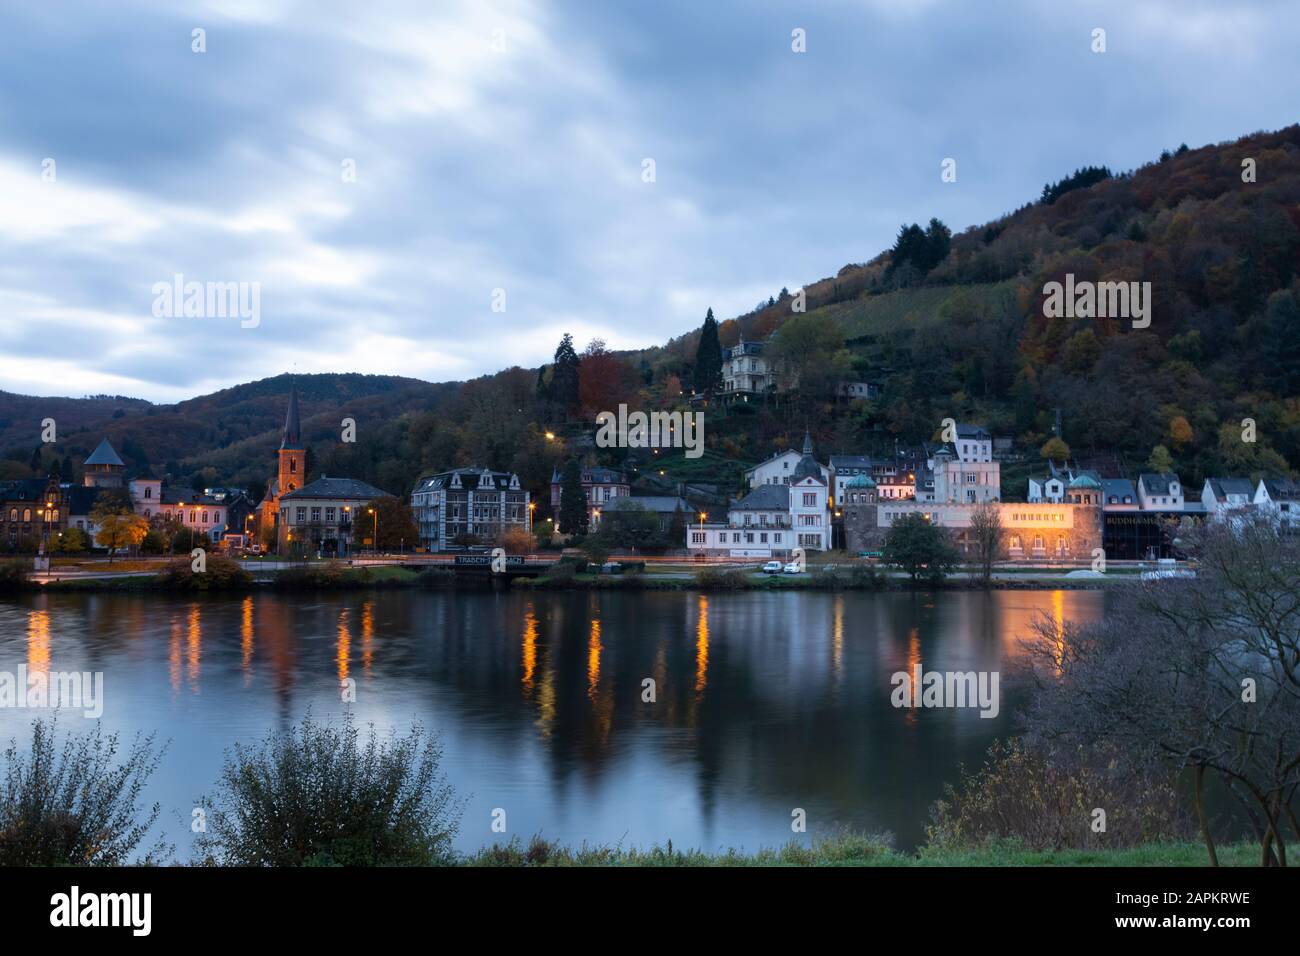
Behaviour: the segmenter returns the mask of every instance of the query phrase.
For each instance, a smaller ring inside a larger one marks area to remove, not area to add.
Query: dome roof
[[[851,478],[844,487],[852,489],[871,489],[877,487],[876,482],[869,476],[865,474],[861,474]]]
[[[1073,488],[1095,489],[1100,490],[1101,486],[1097,480],[1089,475],[1085,474],[1080,474],[1070,481],[1068,487]]]

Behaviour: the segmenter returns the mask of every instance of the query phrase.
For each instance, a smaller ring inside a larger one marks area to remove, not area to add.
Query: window
[[[1009,543],[1008,545],[1010,550],[1021,550],[1021,540],[1019,535],[1011,535],[1009,538]]]
[[[300,506],[296,508],[295,523],[301,523],[306,521],[307,508],[304,506]]]
[[[692,543],[697,544],[704,544],[706,540],[706,533],[696,531],[692,533]]]
[[[336,508],[334,507],[326,507],[325,512],[325,520],[328,522],[335,522]]]
[[[803,507],[817,507],[817,498],[816,493],[803,493]]]
[[[321,521],[321,509],[318,505],[311,507],[311,521],[314,523]]]
[[[202,513],[202,523],[206,524],[209,523],[209,513],[206,509]]]
[[[146,486],[145,490],[144,499],[152,499],[152,486]]]
[[[780,545],[782,536],[779,532],[773,535],[773,542]]]
[[[23,520],[26,524],[30,522],[32,513],[30,508],[26,508],[23,512]]]

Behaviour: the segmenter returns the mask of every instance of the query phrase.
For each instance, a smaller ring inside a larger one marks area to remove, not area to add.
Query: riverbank
[[[791,866],[936,867],[1207,867],[1208,860],[1204,843],[1159,843],[1125,849],[1036,851],[1008,845],[966,850],[924,848],[913,854],[899,852],[876,838],[859,835],[842,835],[802,845],[793,842],[781,848],[763,848],[750,853],[734,849],[709,853],[694,849],[682,850],[669,845],[645,850],[610,847],[565,847],[535,837],[528,845],[517,839],[509,844],[493,846],[464,857],[460,865],[479,867],[554,867],[577,866],[642,867],[768,867]],[[1251,843],[1234,843],[1218,847],[1221,867],[1249,867],[1259,865],[1259,847]]]
[[[395,565],[352,567],[344,565],[313,564],[277,570],[257,571],[247,578],[217,580],[195,575],[179,586],[162,574],[139,570],[105,569],[101,574],[83,570],[60,577],[56,571],[51,577],[0,580],[0,593],[42,592],[84,592],[253,593],[264,590],[288,591],[355,590],[394,588],[420,588],[438,590],[477,591],[499,586],[536,590],[788,591],[1043,590],[1099,590],[1141,582],[1140,574],[1121,572],[1074,578],[1059,569],[1008,569],[987,581],[975,573],[959,572],[937,579],[913,579],[900,572],[865,565],[811,570],[797,574],[767,574],[743,568],[715,567],[632,573],[593,573],[575,570],[564,573],[549,572],[533,577],[496,578],[487,574],[459,574],[447,567],[432,566],[421,569]]]

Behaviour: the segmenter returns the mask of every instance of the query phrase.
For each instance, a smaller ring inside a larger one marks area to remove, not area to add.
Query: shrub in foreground
[[[68,734],[61,747],[56,742],[56,721],[34,720],[30,753],[21,753],[13,739],[4,754],[5,767],[0,802],[0,866],[110,866],[136,862],[148,865],[161,862],[171,849],[160,838],[137,860],[130,859],[160,815],[158,803],[145,810],[140,804],[140,795],[166,749],[155,747],[153,736],[137,737],[119,760],[120,744],[117,734],[104,735],[98,722],[88,734]]]
[[[1195,832],[1188,808],[1181,805],[1172,775],[1132,765],[1112,748],[1049,749],[1033,746],[1020,737],[993,743],[986,763],[975,772],[964,772],[957,786],[947,785],[944,796],[931,810],[933,823],[926,829],[931,849],[958,850],[1008,844],[1030,850],[1115,849],[1189,840]],[[1105,810],[1105,830],[1095,831],[1096,808]]]
[[[228,753],[215,793],[199,802],[206,811],[206,831],[195,838],[196,856],[204,863],[220,865],[277,866],[332,865],[340,866],[435,865],[452,861],[451,843],[461,813],[452,788],[440,771],[441,746],[417,724],[407,736],[380,739],[373,726],[363,738],[350,715],[337,725],[321,724],[308,715],[300,724],[283,731],[271,731],[259,744],[237,745]]]

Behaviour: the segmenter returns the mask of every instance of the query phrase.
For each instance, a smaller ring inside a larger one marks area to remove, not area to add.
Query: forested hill
[[[1066,443],[1076,458],[1103,457],[1128,472],[1171,466],[1194,488],[1204,476],[1291,473],[1300,460],[1300,125],[1195,149],[1180,147],[1131,172],[1086,166],[1052,184],[1026,184],[1027,205],[996,220],[955,234],[921,208],[890,250],[805,286],[806,312],[795,311],[800,291],[775,293],[769,303],[717,327],[721,346],[777,335],[769,349],[797,373],[797,386],[778,401],[709,411],[706,458],[690,464],[660,456],[644,477],[736,478],[735,463],[752,462],[812,431],[820,454],[882,451],[933,437],[943,417],[981,422],[1035,460],[1059,409]],[[541,371],[513,368],[472,381],[440,385],[386,376],[344,375],[297,376],[312,472],[355,476],[392,491],[406,492],[422,471],[469,464],[515,470],[536,493],[546,488],[552,468],[570,453],[621,466],[625,454],[557,440],[590,432],[596,412],[617,407],[684,408],[691,389],[709,376],[697,330],[650,349],[628,354],[566,341]],[[0,395],[0,447],[12,450],[0,468],[24,472],[41,418],[54,406],[61,421],[59,455],[77,462],[106,434],[135,470],[146,465],[184,482],[257,483],[268,475],[291,382],[281,375],[167,407],[123,399],[57,400]],[[1044,286],[1069,274],[1077,281],[1150,282],[1154,301],[1148,329],[1116,318],[1050,318],[1043,313]],[[868,380],[884,387],[876,401],[836,401],[833,385],[843,379]],[[357,444],[338,442],[339,421],[349,415],[360,423]],[[1254,441],[1242,440],[1245,419],[1253,421]]]
[[[279,443],[290,391],[297,388],[305,439],[337,439],[343,416],[370,423],[399,418],[409,412],[428,409],[455,395],[458,385],[436,385],[411,378],[354,374],[279,375],[169,405],[122,397],[44,398],[0,393],[0,442],[11,450],[9,461],[0,462],[1,478],[29,474],[30,456],[39,439],[42,419],[55,418],[58,444],[44,449],[44,470],[67,459],[72,469],[106,436],[125,461],[131,475],[150,470],[160,475],[193,477],[193,482],[255,484],[269,475]]]
[[[808,313],[797,316],[788,297],[721,325],[721,344],[765,338],[778,328],[804,342],[828,322],[846,339],[849,373],[884,384],[885,398],[850,415],[823,419],[822,437],[838,447],[880,437],[927,438],[944,416],[980,421],[1034,449],[1047,437],[1056,408],[1061,411],[1066,441],[1076,452],[1119,453],[1130,466],[1144,466],[1159,445],[1189,480],[1210,473],[1262,473],[1300,465],[1300,125],[1197,149],[1179,148],[1129,173],[1089,167],[1043,188],[1037,200],[1000,219],[948,237],[945,228],[904,228],[894,249],[806,287]],[[1150,281],[1154,300],[1151,327],[1140,331],[1117,319],[1044,317],[1043,286],[1070,273],[1079,281]],[[699,333],[671,342],[667,350],[680,365],[692,360]],[[1255,420],[1257,442],[1242,442],[1242,421]]]

